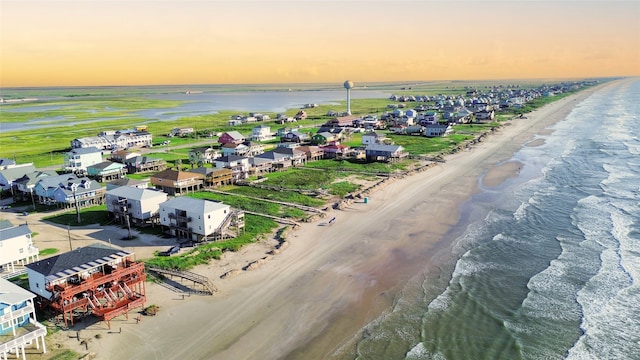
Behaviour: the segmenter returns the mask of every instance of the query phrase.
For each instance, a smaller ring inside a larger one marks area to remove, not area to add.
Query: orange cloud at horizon
[[[2,1],[0,19],[0,87],[86,85],[293,83],[343,81],[347,78],[362,81],[543,78],[574,78],[640,75],[640,3],[634,1],[612,2],[516,2],[356,1],[334,2],[319,1],[185,1],[150,2],[134,0],[114,2]]]

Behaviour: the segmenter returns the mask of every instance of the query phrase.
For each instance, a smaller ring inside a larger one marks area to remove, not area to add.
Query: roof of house
[[[166,202],[160,204],[161,207],[165,207],[183,210],[187,210],[191,212],[200,213],[204,214],[225,209],[229,209],[230,206],[222,203],[209,200],[201,199],[197,199],[185,196],[181,196],[167,200]]]
[[[0,219],[0,230],[3,229],[9,228],[15,226],[9,221],[10,220]]]
[[[217,159],[216,158],[216,162],[228,162],[241,161],[249,158],[247,158],[247,157],[235,155],[227,155],[229,156],[224,156]]]
[[[36,170],[33,164],[21,164],[4,169],[0,170],[0,174],[6,179],[11,181],[19,178],[23,176],[28,173],[35,172]]]
[[[128,158],[124,160],[124,164],[147,163],[163,161],[162,159],[156,158],[150,158],[146,156],[136,156],[134,157]]]
[[[241,140],[245,139],[245,137],[237,131],[230,131],[226,132],[227,135],[236,140]]]
[[[65,174],[54,176],[44,177],[40,179],[37,183],[44,189],[51,188],[58,188],[61,183],[65,183],[78,178],[72,173],[67,173],[69,174]]]
[[[119,168],[123,168],[126,167],[122,164],[109,161],[106,161],[92,165],[86,167],[89,168],[100,170],[104,170],[112,166]]]
[[[367,145],[365,150],[368,151],[377,151],[396,152],[402,150],[402,146],[398,145],[375,144],[374,144],[371,144]]]
[[[14,160],[6,158],[0,158],[0,166],[2,166],[15,165],[17,163]]]
[[[50,279],[61,278],[89,269],[94,268],[103,264],[132,255],[128,251],[111,247],[98,243],[83,247],[48,258],[44,259],[25,265],[25,267],[44,275]]]
[[[84,148],[76,148],[72,149],[69,153],[79,155],[89,154],[98,153],[102,153],[102,150],[99,149],[95,147],[86,147]]]
[[[43,178],[52,176],[56,176],[58,175],[55,171],[47,170],[45,171],[36,171],[29,173],[25,174],[24,176],[20,178],[15,181],[17,183],[25,184],[26,185],[35,184]]]
[[[13,305],[22,303],[27,300],[35,298],[36,295],[9,281],[3,278],[0,278],[0,304]]]
[[[122,178],[107,183],[112,185],[119,186],[127,186],[132,187],[136,185],[144,184],[148,182],[148,180],[139,180],[127,178]]]
[[[6,228],[0,229],[0,241],[14,238],[26,235],[31,234],[32,232],[26,224],[22,224],[17,226]]]
[[[202,177],[201,174],[192,172],[185,171],[181,171],[170,169],[166,169],[152,176],[152,177],[166,179],[174,181],[185,180],[195,178],[195,177],[200,178]]]
[[[150,199],[154,198],[159,197],[166,199],[167,198],[167,194],[161,191],[150,189],[143,189],[134,187],[126,186],[121,186],[107,191],[106,194],[107,195],[122,197],[133,200],[139,200]]]

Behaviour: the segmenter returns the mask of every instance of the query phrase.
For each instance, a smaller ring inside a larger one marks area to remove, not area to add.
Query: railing
[[[124,268],[118,268],[115,272],[108,274],[93,276],[83,281],[78,285],[65,286],[57,285],[46,285],[46,290],[51,292],[57,287],[63,288],[60,292],[60,296],[68,298],[76,294],[81,293],[94,288],[99,285],[118,280],[128,275],[138,272],[144,272],[144,263],[134,263],[129,266]]]
[[[187,271],[180,271],[167,269],[163,269],[154,267],[149,267],[149,270],[163,275],[177,276],[200,284],[204,286],[212,296],[218,290],[212,282],[205,276],[194,273]]]
[[[34,307],[32,305],[28,305],[21,308],[0,316],[0,323],[3,323],[24,315],[29,314],[34,311]]]
[[[33,331],[4,343],[0,343],[0,354],[7,354],[11,350],[31,342],[39,337],[44,337],[47,333],[46,327],[38,323],[29,323],[37,328]]]

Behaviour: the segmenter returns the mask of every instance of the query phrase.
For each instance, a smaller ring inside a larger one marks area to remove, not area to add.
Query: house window
[[[208,215],[208,219],[211,219],[211,215],[209,213]]]
[[[36,285],[36,288],[39,288],[39,283],[34,284]]]
[[[201,226],[198,226],[198,229],[201,230]]]
[[[24,252],[24,248],[20,248],[19,251],[19,253],[23,253]]]

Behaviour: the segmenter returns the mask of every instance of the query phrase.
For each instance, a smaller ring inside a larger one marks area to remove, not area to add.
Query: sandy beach
[[[368,195],[368,204],[358,200],[341,210],[329,210],[329,216],[337,219],[332,225],[327,224],[327,218],[300,226],[286,235],[288,246],[276,255],[268,255],[275,242],[272,238],[244,248],[240,252],[225,254],[222,260],[192,270],[210,277],[220,291],[213,296],[183,296],[162,286],[149,283],[147,287],[148,304],[160,305],[158,316],[145,317],[138,323],[134,314],[112,320],[110,331],[104,322],[82,324],[81,337],[93,339],[86,347],[63,331],[53,339],[82,354],[94,353],[96,359],[310,359],[337,358],[350,352],[351,341],[362,327],[385,311],[409,278],[422,269],[451,261],[450,246],[444,236],[459,222],[460,205],[481,187],[495,187],[519,172],[521,164],[509,158],[523,146],[539,146],[544,142],[535,135],[549,133],[547,127],[564,118],[578,102],[598,88],[592,88],[555,102],[527,115],[527,119],[514,119],[468,150],[447,156],[446,161],[410,176],[391,180]],[[137,253],[139,258],[147,257],[151,246],[165,245],[142,239],[140,244],[113,242]],[[265,259],[259,268],[221,279],[221,275],[259,259]],[[430,224],[427,235],[422,231],[417,242],[416,229],[426,222]],[[53,246],[38,244],[39,236],[35,238],[37,246],[44,248]],[[35,227],[33,231],[47,231]]]

